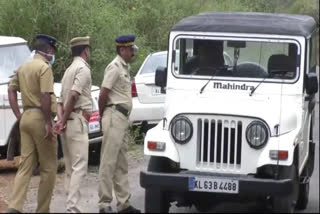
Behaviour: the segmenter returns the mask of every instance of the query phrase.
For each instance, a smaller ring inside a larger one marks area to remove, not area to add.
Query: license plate
[[[152,87],[152,95],[155,96],[162,94],[161,93],[161,88],[159,87]]]
[[[97,121],[93,122],[90,122],[89,125],[89,133],[97,132],[100,131],[100,123]]]
[[[198,177],[189,177],[189,191],[210,192],[226,193],[237,194],[239,191],[239,184],[238,180],[220,178],[216,178]]]

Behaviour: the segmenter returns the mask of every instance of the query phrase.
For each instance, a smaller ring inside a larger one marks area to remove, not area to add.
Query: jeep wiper
[[[202,93],[211,80],[214,80],[212,79],[216,76],[214,75],[211,76],[211,77],[203,87],[201,88],[200,93],[201,95]]]
[[[264,78],[264,79],[259,82],[259,83],[256,87],[252,88],[250,93],[249,96],[253,96],[252,95],[261,84],[262,83],[264,82],[267,77]]]

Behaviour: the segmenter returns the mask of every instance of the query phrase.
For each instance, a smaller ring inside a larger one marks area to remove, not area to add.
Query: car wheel
[[[89,146],[89,157],[88,164],[91,165],[96,166],[100,164],[100,159],[101,147],[101,143],[97,143],[91,146]]]
[[[293,187],[292,191],[289,195],[283,196],[274,196],[272,199],[272,204],[274,213],[294,213],[294,209],[296,204],[299,190],[299,186],[298,175],[295,165],[293,165],[289,167],[284,167],[280,169],[279,174],[279,179],[285,179],[287,178],[292,179],[293,183]]]
[[[168,197],[166,197],[166,192],[158,188],[146,188],[145,195],[145,213],[167,213],[169,212],[170,204]],[[169,162],[170,161],[166,158],[160,157],[151,157],[149,163],[148,167],[148,171],[153,172],[166,172],[170,171]]]

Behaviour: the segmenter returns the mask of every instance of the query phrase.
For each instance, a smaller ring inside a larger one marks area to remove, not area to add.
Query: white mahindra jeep
[[[313,117],[318,83],[316,72],[317,42],[317,32],[315,20],[308,16],[280,14],[250,13],[216,13],[212,12],[188,17],[174,25],[169,36],[167,68],[157,68],[155,82],[166,95],[164,118],[157,126],[146,132],[144,154],[151,156],[147,171],[142,171],[140,177],[140,185],[146,189],[145,212],[169,212],[170,203],[176,201],[178,206],[188,206],[195,205],[199,211],[206,211],[221,200],[257,200],[270,203],[275,212],[293,212],[294,208],[305,209],[308,203],[309,187],[309,179],[313,173],[315,145],[312,138]],[[225,60],[223,53],[227,54],[231,60]]]

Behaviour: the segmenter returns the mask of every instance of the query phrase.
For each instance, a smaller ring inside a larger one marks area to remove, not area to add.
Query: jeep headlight
[[[171,132],[172,136],[177,143],[184,144],[188,142],[191,138],[193,133],[193,127],[191,121],[187,118],[183,116],[179,116],[173,120],[171,124]]]
[[[267,126],[263,123],[259,121],[252,121],[247,128],[246,133],[246,137],[248,144],[252,147],[256,149],[260,149],[261,148],[267,143],[268,139],[268,130]]]

